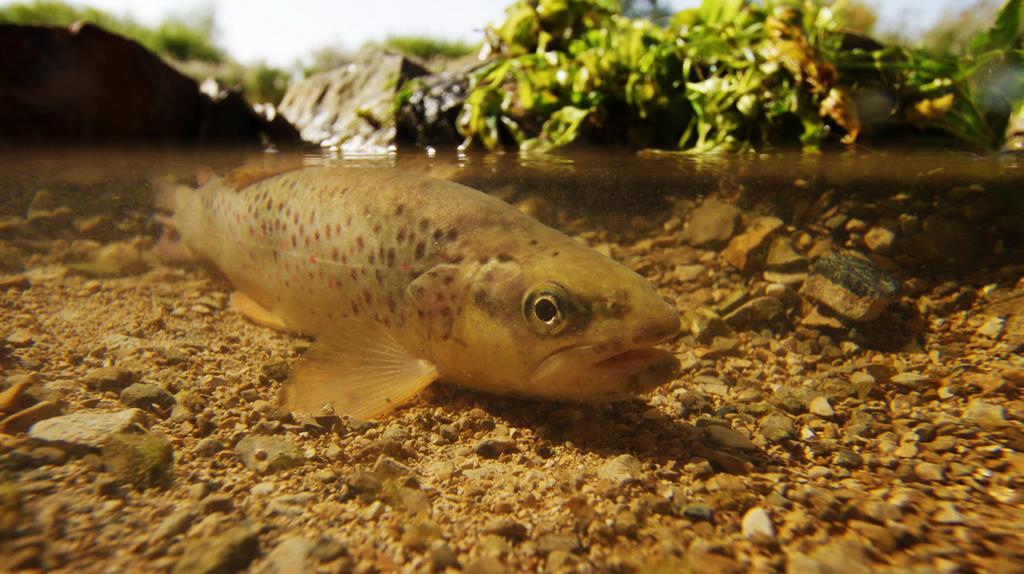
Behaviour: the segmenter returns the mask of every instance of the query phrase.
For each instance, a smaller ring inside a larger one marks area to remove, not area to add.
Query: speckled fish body
[[[240,310],[262,323],[316,336],[320,342],[285,387],[285,401],[295,410],[316,410],[325,403],[350,414],[373,417],[411,396],[438,377],[493,393],[571,400],[609,400],[627,397],[669,379],[676,363],[670,354],[650,348],[678,332],[678,315],[643,278],[579,242],[524,215],[498,199],[459,184],[378,168],[307,168],[271,175],[234,174],[174,195],[171,222],[187,250],[223,271],[242,296]]]

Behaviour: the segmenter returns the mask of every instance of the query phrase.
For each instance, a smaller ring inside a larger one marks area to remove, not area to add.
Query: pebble
[[[574,534],[550,533],[540,536],[536,541],[537,554],[544,556],[556,551],[562,551],[572,553],[580,551],[581,547],[578,537]]]
[[[309,561],[315,546],[308,538],[297,537],[287,537],[277,544],[267,557],[262,568],[257,571],[261,574],[302,574],[311,571]]]
[[[792,271],[796,269],[800,269],[806,266],[806,258],[795,250],[790,240],[785,237],[778,237],[771,242],[767,255],[765,265],[767,269],[778,271]]]
[[[899,283],[893,276],[880,269],[871,261],[852,251],[833,251],[818,259],[812,267],[807,279],[800,290],[800,294],[829,308],[840,316],[852,321],[870,321],[876,319],[895,299],[899,291]]]
[[[757,448],[750,438],[739,432],[730,428],[718,425],[711,425],[704,427],[704,431],[711,440],[720,446],[735,449],[749,451],[756,451]]]
[[[894,231],[880,226],[873,226],[864,236],[864,244],[873,252],[884,255],[891,251],[896,236]]]
[[[984,400],[975,398],[970,400],[963,414],[964,419],[975,423],[1000,425],[1005,422],[1007,414],[1004,407],[992,403]]]
[[[507,574],[513,571],[505,565],[501,559],[493,556],[485,556],[470,561],[463,570],[463,574]]]
[[[185,532],[188,528],[198,517],[198,513],[194,510],[186,508],[174,511],[162,520],[150,536],[150,540],[155,542],[171,538]]]
[[[763,216],[753,219],[743,233],[733,238],[721,253],[724,260],[734,267],[742,271],[755,264],[759,254],[763,252],[767,240],[775,234],[784,224],[780,218],[769,216]]]
[[[296,467],[305,463],[305,458],[297,445],[290,439],[284,437],[270,436],[247,436],[239,441],[235,448],[235,454],[246,467],[263,474],[273,473],[282,470]]]
[[[786,570],[787,574],[831,574],[835,573],[852,574],[871,574],[872,570],[864,548],[860,542],[849,539],[842,539],[818,547],[809,554],[795,553],[789,556]]]
[[[528,533],[527,527],[521,523],[508,518],[498,518],[493,520],[484,527],[483,532],[490,534],[495,534],[513,540],[522,540],[526,538]]]
[[[998,340],[1002,335],[1005,327],[1006,321],[1003,317],[991,317],[976,330],[976,334],[979,336],[994,340]]]
[[[935,521],[941,524],[961,524],[964,522],[964,518],[955,505],[952,502],[944,501],[939,502],[939,510],[935,513],[933,517]]]
[[[808,410],[810,413],[821,417],[828,418],[832,417],[835,413],[827,397],[823,396],[819,396],[813,399],[812,399],[808,406]]]
[[[597,477],[618,486],[622,486],[639,481],[642,475],[642,464],[635,456],[627,454],[623,454],[609,460],[602,464],[597,471]]]
[[[165,482],[167,474],[173,460],[173,450],[167,439],[160,435],[149,433],[114,433],[106,438],[102,447],[101,455],[104,466],[120,483],[133,485],[140,490],[161,485]]]
[[[724,321],[730,326],[740,329],[744,328],[748,329],[764,325],[770,325],[779,321],[785,316],[785,310],[782,301],[772,296],[763,296],[753,298],[724,316]]]
[[[741,529],[743,536],[748,539],[752,539],[761,538],[771,540],[775,539],[775,530],[769,514],[765,509],[758,507],[754,507],[747,511],[742,518]]]
[[[120,401],[128,406],[152,411],[154,406],[165,411],[173,407],[176,401],[174,397],[168,392],[162,388],[154,384],[144,383],[134,383],[125,388],[120,396]]]
[[[232,528],[218,536],[193,538],[185,541],[182,554],[174,566],[171,574],[229,574],[245,569],[257,555],[259,550],[258,529],[245,525],[240,525]]]
[[[680,239],[695,246],[719,245],[724,243],[730,239],[734,233],[735,221],[741,210],[735,205],[712,199],[708,199],[692,211],[688,222],[680,235]]]
[[[103,392],[111,391],[120,393],[137,379],[137,374],[133,371],[127,368],[120,366],[112,366],[94,369],[88,373],[83,377],[82,381],[89,389],[96,389]]]
[[[28,433],[30,437],[49,443],[70,448],[80,448],[99,450],[110,436],[116,433],[129,432],[145,421],[145,413],[141,410],[133,408],[111,413],[76,413],[47,419],[39,422],[32,426]]]
[[[945,479],[945,472],[943,466],[938,464],[927,462],[919,462],[914,467],[914,475],[920,480],[926,482],[943,482]]]
[[[207,496],[201,500],[200,507],[201,514],[211,514],[217,512],[226,513],[231,511],[234,507],[233,496],[225,494],[216,494]]]
[[[496,436],[483,439],[477,442],[473,450],[475,453],[484,458],[497,458],[506,453],[516,451],[516,445],[514,440],[507,437]]]
[[[760,433],[769,441],[775,443],[790,439],[796,434],[795,426],[791,418],[779,413],[772,413],[762,419],[760,425]]]
[[[68,265],[69,269],[91,276],[102,277],[118,277],[138,274],[144,272],[148,266],[138,248],[128,242],[114,242],[99,248],[90,253],[87,262]]]
[[[4,340],[7,345],[12,348],[23,348],[31,346],[35,343],[35,340],[33,332],[27,329],[16,329],[7,334]]]
[[[859,468],[863,463],[863,458],[860,454],[853,450],[848,448],[839,448],[835,453],[833,461],[835,465],[843,468],[852,469]]]
[[[428,554],[433,570],[437,572],[442,572],[449,568],[454,569],[460,569],[460,564],[456,552],[446,543],[442,540],[435,540],[430,546],[428,550]]]
[[[714,513],[712,508],[709,505],[700,503],[686,505],[681,511],[682,515],[692,521],[697,521],[712,522]]]

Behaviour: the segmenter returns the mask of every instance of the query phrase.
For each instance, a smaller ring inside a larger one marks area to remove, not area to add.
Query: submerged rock
[[[271,473],[301,465],[305,460],[298,446],[292,441],[283,437],[265,436],[248,436],[239,441],[235,449],[236,454],[246,467],[261,473]]]
[[[696,246],[703,246],[723,244],[731,238],[734,232],[735,222],[740,213],[740,209],[734,205],[716,200],[709,199],[693,211],[689,220],[681,235],[682,240]]]
[[[854,321],[870,321],[876,319],[897,296],[899,285],[896,279],[876,266],[869,260],[853,252],[847,251],[834,251],[818,259],[815,263],[800,292],[804,297],[824,305],[842,317]]]
[[[768,241],[783,225],[783,221],[778,218],[770,216],[754,218],[743,233],[733,238],[721,253],[723,258],[734,267],[742,271],[762,263]]]
[[[175,574],[225,574],[239,571],[247,567],[257,555],[259,550],[258,529],[248,526],[237,526],[218,536],[193,538],[187,541],[181,557],[171,571]]]
[[[456,128],[456,120],[468,93],[468,77],[461,73],[444,72],[440,74],[420,77],[410,88],[411,92],[396,113],[397,139],[404,141],[410,141],[420,146],[435,145],[454,145],[460,143],[462,139]]]
[[[173,451],[167,439],[159,435],[148,433],[133,434],[127,433],[116,433],[107,438],[102,448],[102,456],[105,468],[121,483],[130,484],[140,490],[161,485],[164,481],[173,459]]]
[[[132,408],[112,413],[78,413],[51,418],[39,422],[32,426],[28,433],[30,437],[60,446],[77,447],[98,451],[112,434],[130,432],[146,419],[142,410]]]
[[[316,74],[291,85],[280,103],[280,113],[299,130],[303,140],[322,146],[335,146],[352,151],[383,151],[394,142],[397,133],[392,110],[395,92],[406,81],[427,74],[427,70],[402,55],[377,47],[370,46],[361,51],[351,63],[333,70]]]

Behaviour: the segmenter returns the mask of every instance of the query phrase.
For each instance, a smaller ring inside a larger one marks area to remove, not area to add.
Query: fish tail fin
[[[161,179],[154,182],[155,193],[154,202],[157,212],[154,216],[154,220],[162,226],[162,232],[155,248],[158,254],[167,261],[173,263],[189,263],[198,260],[195,254],[183,243],[179,229],[180,206],[184,194],[193,193],[192,189],[167,179]]]

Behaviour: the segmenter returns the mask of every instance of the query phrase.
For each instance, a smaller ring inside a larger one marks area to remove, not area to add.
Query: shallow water
[[[1024,468],[1024,360],[1024,163],[1021,156],[877,152],[704,157],[595,151],[542,156],[427,154],[367,157],[205,150],[5,150],[0,162],[0,549],[18,567],[96,572],[171,569],[203,554],[238,555],[258,569],[283,561],[295,571],[424,571],[454,564],[493,572],[506,563],[515,571],[799,571],[819,569],[1007,571],[1024,559],[1024,534],[1020,529]],[[389,167],[455,180],[491,193],[602,251],[647,277],[683,316],[683,331],[665,346],[682,362],[675,380],[639,398],[609,405],[571,405],[492,397],[441,384],[373,424],[327,417],[296,419],[272,406],[283,380],[310,342],[249,324],[227,307],[230,285],[204,267],[169,267],[151,253],[161,229],[153,217],[153,181],[168,178],[187,184],[205,167],[217,172],[276,163]],[[900,290],[874,320],[839,318],[800,287],[826,253],[850,249],[870,259],[875,290],[893,278]],[[147,438],[172,448],[174,463],[137,472],[147,461],[120,462],[133,451],[61,443],[26,430],[69,413],[106,417],[138,407]],[[712,204],[737,206],[735,220],[713,241],[698,245],[692,232]],[[739,259],[729,251],[769,216],[781,220],[773,241]],[[98,267],[88,261],[114,244],[131,257]],[[280,454],[263,440],[281,441],[291,457],[280,471],[264,468]]]

